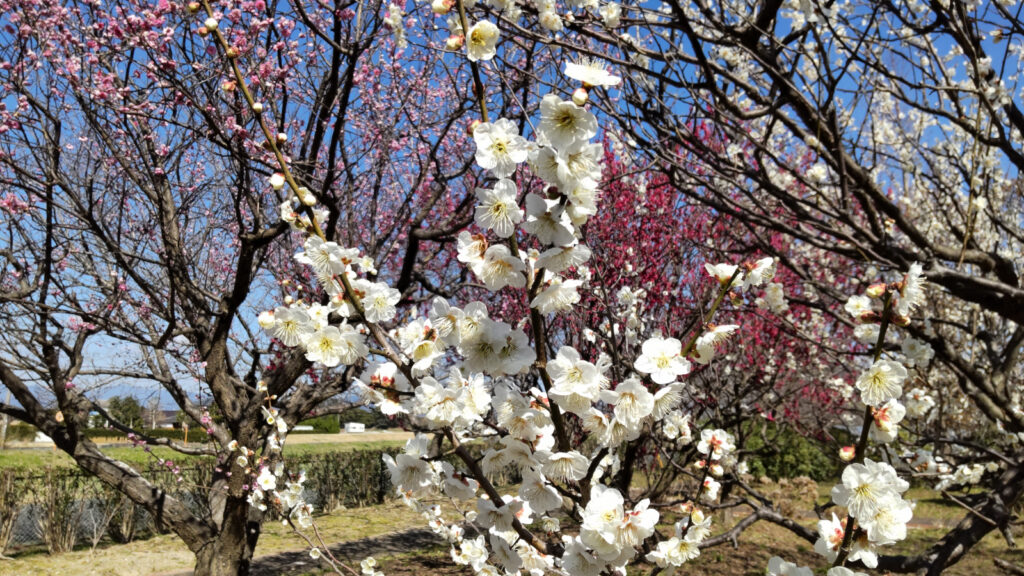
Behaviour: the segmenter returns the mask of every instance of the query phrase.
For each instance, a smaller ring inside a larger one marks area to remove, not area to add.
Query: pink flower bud
[[[447,50],[454,51],[460,50],[464,44],[464,36],[460,35],[451,35],[446,41],[445,46]]]
[[[886,293],[887,287],[885,283],[877,283],[868,287],[866,291],[866,295],[872,298],[880,298]]]
[[[856,453],[856,446],[845,446],[840,449],[839,454],[841,460],[845,462],[850,462],[855,457]]]

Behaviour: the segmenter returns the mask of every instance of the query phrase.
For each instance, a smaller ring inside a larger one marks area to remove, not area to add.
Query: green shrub
[[[838,477],[841,461],[822,443],[808,438],[789,427],[767,422],[763,432],[759,430],[747,434],[743,448],[750,454],[746,459],[749,469],[749,473],[755,476],[767,476],[773,479],[807,476],[816,481],[826,481]]]
[[[388,428],[390,424],[390,420],[380,412],[356,407],[357,408],[350,408],[340,413],[339,420],[342,425],[350,422],[363,424],[368,428],[379,428],[381,429]]]
[[[6,441],[24,442],[33,441],[39,429],[31,425],[20,423],[15,423],[8,426],[6,436]]]
[[[299,422],[299,425],[313,426],[313,433],[329,434],[338,433],[340,429],[339,419],[337,415],[325,415]]]

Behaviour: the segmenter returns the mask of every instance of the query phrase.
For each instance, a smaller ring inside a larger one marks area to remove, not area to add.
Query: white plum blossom
[[[529,147],[527,141],[518,133],[518,129],[511,119],[501,118],[492,123],[483,123],[475,127],[472,133],[477,146],[475,159],[478,165],[488,170],[497,178],[507,178],[515,172],[517,164],[527,160],[529,153]]]
[[[549,362],[548,371],[552,381],[552,386],[548,393],[549,398],[565,411],[583,416],[598,398],[600,393],[607,385],[607,381],[595,365],[582,359],[579,353],[571,347],[565,346],[558,351],[557,357]]]
[[[858,522],[865,531],[869,542],[876,546],[892,544],[905,539],[907,534],[907,525],[913,517],[913,508],[910,503],[897,496],[893,495],[875,510],[874,514],[864,517],[858,517]]]
[[[855,385],[860,392],[862,401],[869,406],[877,407],[894,398],[898,398],[902,393],[902,384],[907,376],[907,370],[899,363],[883,359],[876,362],[858,378]]]
[[[678,376],[688,374],[692,368],[690,362],[681,356],[682,348],[681,342],[674,338],[650,338],[642,344],[642,355],[634,362],[634,368],[639,372],[649,374],[654,383],[667,384],[675,381]]]
[[[585,87],[613,86],[617,85],[621,82],[621,78],[610,73],[603,63],[597,60],[589,59],[582,59],[577,62],[566,62],[565,69],[565,73],[568,77],[583,83]]]
[[[889,443],[894,441],[898,434],[899,428],[899,424],[903,419],[906,413],[906,408],[896,399],[892,399],[874,410],[872,427],[870,431],[871,439],[880,443]]]
[[[565,548],[562,558],[562,567],[564,571],[575,576],[598,576],[604,572],[606,563],[590,551],[579,536],[574,538],[567,535],[563,537]]]
[[[270,492],[275,490],[277,485],[277,480],[275,476],[271,471],[269,467],[263,467],[260,471],[259,475],[257,476],[256,483],[264,492]]]
[[[566,280],[556,277],[551,279],[547,286],[531,301],[530,306],[537,309],[543,315],[566,312],[572,309],[573,305],[579,302],[580,296],[577,290],[583,284],[581,280]]]
[[[854,330],[854,337],[859,341],[868,344],[873,344],[877,342],[880,332],[880,328],[879,324],[873,323],[868,324],[858,324]]]
[[[466,38],[467,58],[473,62],[491,60],[496,54],[496,47],[500,34],[498,27],[493,23],[485,19],[474,24],[470,27]]]
[[[665,386],[656,391],[653,396],[654,405],[652,411],[652,418],[660,419],[669,413],[679,404],[682,399],[682,385],[678,383],[674,383]]]
[[[393,457],[389,454],[384,454],[382,458],[390,474],[391,481],[398,491],[416,493],[424,491],[434,484],[436,472],[427,461],[412,455],[403,453]]]
[[[857,519],[873,517],[881,505],[885,505],[888,500],[898,496],[908,489],[909,485],[899,477],[893,468],[885,463],[878,463],[866,458],[863,464],[854,463],[847,466],[842,473],[842,482],[832,488],[832,499],[837,505],[846,507],[850,514]]]
[[[781,283],[771,282],[766,286],[763,297],[755,299],[755,304],[760,308],[765,308],[775,314],[781,314],[786,311],[789,307],[785,297],[784,287]]]
[[[907,415],[914,418],[920,418],[926,414],[936,405],[935,401],[927,391],[921,388],[914,388],[907,392],[904,402],[907,410]]]
[[[547,451],[539,451],[535,457],[542,462],[541,471],[545,476],[554,480],[564,482],[581,480],[585,476],[590,462],[588,458],[576,451],[551,453]]]
[[[328,367],[334,367],[340,364],[350,365],[367,356],[370,351],[365,343],[365,337],[348,324],[343,324],[339,327],[333,326],[327,326],[316,332],[309,334],[303,342],[303,346],[306,350],[306,358],[313,362],[318,362]]]
[[[919,366],[923,368],[926,367],[935,354],[931,345],[924,341],[909,336],[904,339],[901,346],[902,352],[906,360],[907,365],[911,367]]]
[[[476,275],[483,281],[488,290],[497,291],[507,286],[515,288],[524,287],[526,280],[525,274],[526,268],[521,258],[513,255],[505,245],[497,244],[489,247],[484,256],[483,262],[478,265],[475,270]]]
[[[901,316],[907,316],[915,309],[923,304],[926,298],[924,291],[924,287],[925,281],[923,277],[923,271],[920,263],[914,263],[910,267],[907,273],[901,283],[900,290],[900,295],[895,304],[895,313]]]
[[[827,571],[826,576],[869,576],[865,573],[861,572],[857,572],[846,567],[842,566],[837,566],[831,568]],[[851,562],[853,560],[851,554]]]
[[[599,12],[606,27],[611,28],[619,27],[622,9],[619,4],[612,2],[608,2],[599,8]]]
[[[537,268],[543,268],[554,273],[560,273],[572,267],[576,267],[580,266],[589,260],[591,256],[591,251],[587,245],[576,243],[566,246],[557,246],[547,250],[542,253],[536,263]]]
[[[526,220],[523,225],[523,229],[536,237],[542,244],[547,245],[565,246],[571,244],[575,239],[572,223],[557,199],[546,199],[532,193],[526,196]]]
[[[722,263],[713,265],[706,263],[705,269],[709,275],[717,280],[722,287],[727,287],[741,286],[744,278],[743,273],[738,271],[739,267],[735,265]]]
[[[471,234],[466,231],[464,231],[459,234],[457,241],[458,250],[457,259],[461,262],[468,264],[474,269],[478,265],[482,263],[488,246],[485,236]]]
[[[813,576],[814,572],[809,567],[800,567],[794,563],[785,561],[781,557],[775,556],[770,559],[767,567],[766,576]]]
[[[855,320],[859,320],[866,315],[874,311],[872,298],[862,295],[854,295],[849,298],[844,306],[845,311],[852,316]]]
[[[697,447],[698,452],[702,454],[708,455],[711,460],[719,460],[729,455],[736,449],[735,440],[732,434],[724,430],[719,429],[713,430],[704,429],[701,433],[701,439]]]
[[[546,482],[544,476],[530,468],[525,468],[522,473],[522,480],[519,491],[519,497],[526,501],[530,502],[535,512],[543,515],[549,511],[558,509],[561,505],[563,500],[558,490]]]
[[[478,573],[486,564],[489,555],[486,548],[484,535],[480,534],[475,540],[463,539],[459,544],[458,548],[454,547],[451,550],[451,555],[454,562],[460,565],[469,565]]]
[[[555,94],[548,94],[541,101],[540,107],[541,121],[537,128],[540,135],[551,145],[558,149],[565,148],[578,141],[588,141],[597,134],[597,121],[596,116],[570,101],[564,101]]]
[[[396,305],[401,298],[401,292],[382,283],[374,283],[363,299],[362,303],[367,321],[375,323],[385,322],[391,320],[396,314]]]
[[[773,279],[776,271],[776,260],[771,257],[766,257],[756,261],[753,265],[749,265],[745,276],[741,285],[741,289],[759,286]]]
[[[692,440],[692,435],[689,424],[690,418],[689,414],[683,414],[677,410],[668,414],[663,421],[663,433],[668,439],[677,441],[681,445],[689,444]]]
[[[716,347],[727,340],[730,334],[738,329],[739,325],[717,325],[711,327],[697,338],[695,346],[696,353],[693,357],[694,361],[703,364],[708,364],[714,357]]]
[[[600,398],[610,404],[614,404],[614,413],[617,421],[630,426],[639,426],[642,420],[651,414],[654,408],[654,397],[638,378],[629,378],[618,385],[614,391],[603,391]]]
[[[475,211],[475,221],[482,228],[492,230],[501,238],[507,238],[514,233],[515,225],[523,221],[523,212],[517,204],[517,189],[515,183],[511,180],[502,177],[495,185],[493,189],[476,188],[476,194],[479,202]]]
[[[314,330],[312,321],[306,309],[300,305],[296,305],[289,307],[277,307],[273,314],[274,322],[269,331],[271,335],[279,340],[286,346],[292,347],[297,346],[305,340]]]

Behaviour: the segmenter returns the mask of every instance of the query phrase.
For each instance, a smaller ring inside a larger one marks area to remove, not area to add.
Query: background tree
[[[264,385],[276,398],[277,419],[290,428],[322,402],[347,390],[352,375],[320,373],[300,352],[282,349],[256,327],[257,314],[284,298],[307,298],[307,279],[293,261],[295,246],[280,210],[289,195],[273,186],[279,159],[287,155],[298,181],[313,190],[323,210],[321,225],[331,239],[362,249],[383,278],[400,287],[407,307],[433,256],[420,242],[450,234],[465,222],[470,194],[459,181],[471,153],[464,147],[468,95],[460,86],[432,81],[450,67],[435,51],[399,44],[382,22],[388,8],[379,3],[312,6],[252,2],[194,7],[175,2],[43,3],[3,1],[0,52],[0,167],[4,236],[0,312],[11,326],[0,338],[0,381],[14,396],[0,411],[38,427],[83,468],[121,491],[182,538],[197,557],[196,574],[245,574],[258,538],[262,512],[250,506],[243,488],[259,470],[238,464],[229,447],[233,441],[266,455],[268,467],[281,457],[267,442],[277,429],[264,418]],[[135,470],[112,458],[86,436],[87,416],[93,409],[147,443],[167,446],[187,455],[210,455],[223,461],[206,492],[207,506],[194,509]],[[113,380],[159,389],[211,435],[211,444],[191,445],[145,436],[138,421],[103,409],[92,383]],[[241,97],[246,90],[260,98],[262,111],[254,114]],[[199,7],[216,14],[221,29],[205,26]],[[450,279],[442,268],[429,281],[443,291]]]
[[[130,428],[136,428],[140,429],[145,428],[148,423],[143,417],[143,409],[136,398],[130,395],[124,396],[113,396],[108,399],[106,410],[112,420],[126,425]]]

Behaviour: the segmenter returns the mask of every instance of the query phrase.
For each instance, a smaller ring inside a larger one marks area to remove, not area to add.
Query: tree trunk
[[[243,498],[229,496],[225,504],[223,521],[216,537],[203,544],[199,549],[195,550],[196,558],[194,576],[244,576],[249,573],[253,552],[260,534],[260,521],[250,519],[248,502]]]

